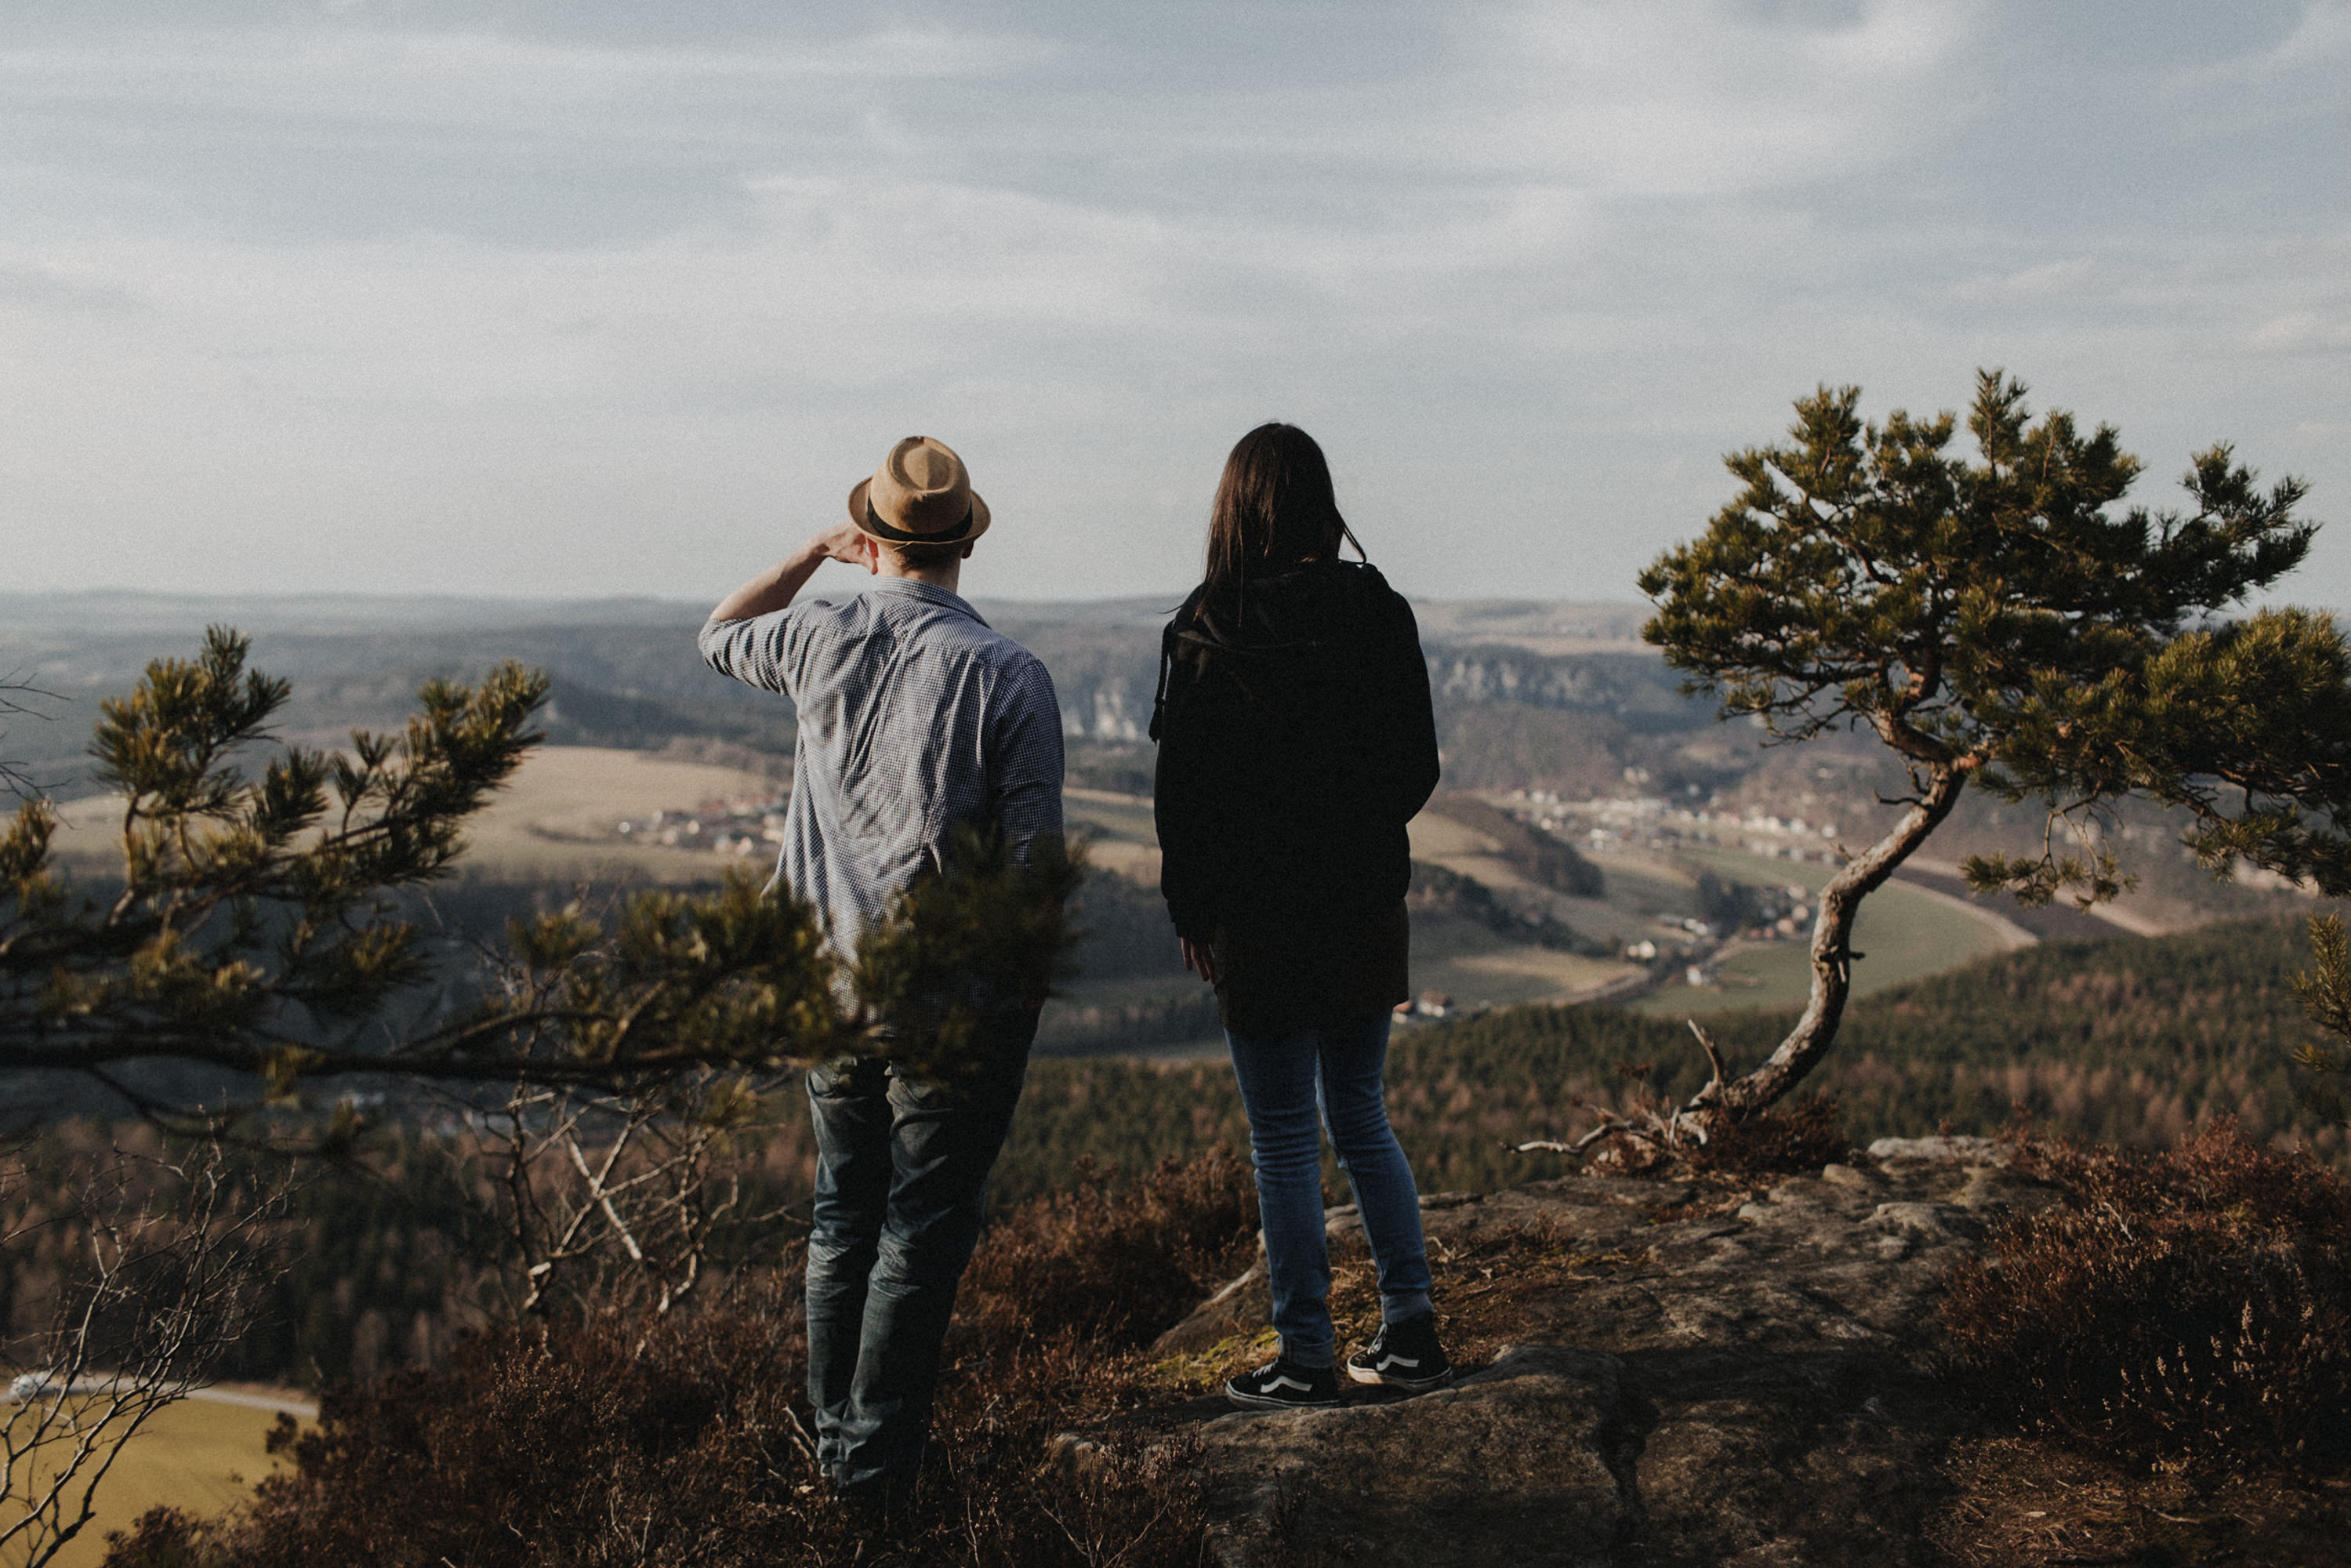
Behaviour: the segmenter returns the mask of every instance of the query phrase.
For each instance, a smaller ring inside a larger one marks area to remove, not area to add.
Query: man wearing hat
[[[907,437],[849,496],[849,515],[723,600],[699,635],[701,653],[720,673],[791,698],[799,726],[777,879],[817,907],[835,951],[850,957],[861,933],[923,870],[942,865],[956,831],[972,824],[998,828],[1015,852],[1061,830],[1062,747],[1058,700],[1046,669],[1031,653],[996,632],[956,592],[961,566],[991,521],[956,453],[929,437]],[[813,1070],[807,1078],[820,1157],[806,1270],[809,1373],[820,1463],[845,1500],[903,1500],[918,1463],[954,1291],[981,1228],[986,1178],[1008,1131],[1038,1018],[1031,1006],[989,1019],[976,1044],[982,1071],[953,1086],[927,1083],[870,1059]],[[876,579],[866,592],[839,601],[792,601],[827,559],[862,567]]]

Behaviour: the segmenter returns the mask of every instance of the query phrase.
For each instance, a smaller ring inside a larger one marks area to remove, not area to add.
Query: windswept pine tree
[[[1657,608],[1643,634],[1729,716],[1751,716],[1778,742],[1802,741],[1842,727],[1873,734],[1907,770],[1905,810],[1883,839],[1858,851],[1822,892],[1811,947],[1812,979],[1805,1010],[1767,1061],[1740,1077],[1716,1076],[1665,1121],[1665,1132],[1749,1116],[1792,1090],[1831,1049],[1849,990],[1855,912],[1947,818],[1969,786],[2048,809],[2043,853],[1970,860],[1970,882],[2038,902],[2066,891],[2086,906],[2123,889],[2123,868],[2078,831],[2135,794],[2189,813],[2188,844],[2219,873],[2242,860],[2341,895],[2351,880],[2351,658],[2331,617],[2298,608],[2228,615],[2303,560],[2317,526],[2297,516],[2305,486],[2290,478],[2264,489],[2224,444],[2196,454],[2183,481],[2189,506],[2161,512],[2122,504],[2141,466],[2107,425],[2086,434],[2062,411],[2032,419],[2022,382],[1985,371],[1966,423],[1974,455],[1954,454],[1955,415],[1863,421],[1858,388],[1823,389],[1800,401],[1787,443],[1735,452],[1725,462],[1743,487],[1698,539],[1666,552],[1638,580]]]

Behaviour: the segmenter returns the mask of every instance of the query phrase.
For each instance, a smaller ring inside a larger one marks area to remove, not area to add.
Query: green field
[[[242,1500],[253,1484],[279,1462],[265,1451],[264,1440],[277,1418],[270,1410],[201,1399],[185,1399],[157,1411],[119,1457],[97,1493],[96,1519],[53,1560],[57,1568],[96,1568],[105,1555],[105,1532],[126,1530],[149,1509],[168,1505],[199,1515],[214,1515]],[[26,1562],[22,1554],[0,1560],[0,1568]]]
[[[1694,875],[1683,868],[1655,857],[1617,857],[1589,855],[1607,879],[1604,898],[1568,898],[1559,901],[1563,918],[1577,931],[1603,940],[1613,937],[1627,944],[1664,936],[1656,924],[1661,917],[1671,922],[1699,914]]]
[[[1856,918],[1853,946],[1863,957],[1854,965],[1854,997],[1866,997],[2002,952],[2012,944],[1993,919],[1970,913],[1920,889],[1891,882],[1865,899]],[[1808,942],[1802,938],[1739,946],[1720,963],[1721,983],[1698,988],[1671,984],[1633,1004],[1640,1011],[1675,1016],[1801,1005],[1810,985]],[[1730,851],[1684,850],[1689,862],[1745,883],[1802,885],[1815,892],[1833,873],[1832,868]]]
[[[1625,965],[1515,942],[1469,919],[1415,915],[1411,988],[1449,996],[1457,1007],[1503,1006],[1588,995],[1626,972]],[[1740,882],[1820,887],[1831,868],[1726,850],[1696,849],[1667,856],[1642,854],[1600,858],[1608,884],[1604,898],[1554,897],[1554,906],[1573,928],[1597,940],[1668,939],[1667,925],[1699,913],[1695,873],[1701,867]],[[1868,956],[1855,969],[1855,995],[1867,995],[2003,950],[2007,944],[1998,924],[1917,889],[1893,883],[1866,901],[1857,926],[1856,947]],[[1736,946],[1719,966],[1716,983],[1698,988],[1671,985],[1633,1005],[1649,1011],[1677,1015],[1799,1004],[1810,981],[1803,941]],[[1071,827],[1092,837],[1094,862],[1152,886],[1157,876],[1155,831],[1149,800],[1091,790],[1070,790],[1064,812]],[[1535,894],[1483,833],[1430,810],[1415,819],[1411,829],[1414,855],[1502,891]],[[1071,1001],[1112,1005],[1176,993],[1164,980],[1104,982],[1081,978],[1067,987]]]
[[[1433,990],[1450,996],[1458,1006],[1506,1006],[1522,1002],[1546,1000],[1591,991],[1626,973],[1628,967],[1610,959],[1591,957],[1510,941],[1479,924],[1455,915],[1415,915],[1412,929],[1410,979],[1416,992]]]

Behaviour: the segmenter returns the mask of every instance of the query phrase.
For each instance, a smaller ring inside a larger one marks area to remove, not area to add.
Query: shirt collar
[[[967,601],[950,591],[916,579],[883,577],[876,579],[870,586],[867,592],[910,598],[965,615],[984,627],[988,623]]]

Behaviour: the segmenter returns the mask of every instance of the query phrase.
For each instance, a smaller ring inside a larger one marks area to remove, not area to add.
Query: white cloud
[[[2317,352],[2333,353],[2351,350],[2351,308],[2329,317],[2305,311],[2279,316],[2263,322],[2251,334],[2250,346],[2260,351],[2293,354]]]
[[[0,77],[19,93],[98,99],[110,104],[379,115],[405,121],[468,120],[493,106],[566,109],[683,84],[744,84],[770,89],[802,81],[881,85],[992,76],[1043,63],[1057,52],[1046,42],[946,28],[884,27],[843,37],[783,41],[745,49],[597,46],[478,31],[315,30],[282,26],[230,29],[173,28],[99,33],[75,45],[0,48]]]
[[[2009,78],[2027,11],[1952,0],[1820,5],[1667,0],[1364,12],[1353,26],[1254,10],[1260,59],[1206,26],[1170,42],[1120,12],[1083,10],[1030,34],[827,15],[824,34],[742,43],[311,25],[77,35],[0,48],[0,198],[18,217],[0,233],[0,526],[20,582],[716,593],[789,523],[828,516],[881,441],[925,428],[966,450],[1004,522],[974,573],[981,591],[1050,595],[1165,590],[1195,570],[1198,522],[1225,446],[1259,418],[1300,418],[1332,447],[1347,507],[1396,576],[1417,592],[1629,594],[1631,572],[1721,500],[1719,453],[1778,430],[1789,398],[1822,381],[1862,380],[1876,408],[1957,402],[1976,364],[2005,364],[2087,418],[2114,418],[2159,473],[2218,434],[2268,467],[2351,489],[2335,430],[2351,417],[2335,361],[2351,282],[2342,195],[2313,186],[2274,230],[2249,234],[2219,180],[2136,152],[2139,120]],[[2285,140],[2248,142],[2236,165],[2293,183]],[[2167,200],[2142,219],[2104,190],[2158,182]],[[2350,528],[2329,583],[2351,603]],[[1456,521],[1468,496],[1481,514],[1474,547]]]
[[[2351,5],[2337,0],[2313,0],[2290,35],[2268,53],[2266,64],[2294,68],[2334,66],[2351,55]]]
[[[2040,301],[2080,298],[2111,288],[2114,280],[2110,270],[2090,256],[2073,256],[1997,274],[1981,276],[1963,281],[1955,291],[1960,298],[1974,301]]]
[[[1689,196],[1756,190],[1886,163],[1953,126],[1970,108],[1966,52],[1983,8],[1966,0],[1874,0],[1850,20],[1819,24],[1761,19],[1750,7],[1711,0],[1667,0],[1629,6],[1593,1],[1530,6],[1499,18],[1470,52],[1503,99],[1478,147],[1484,162],[1537,169],[1614,194]]]

